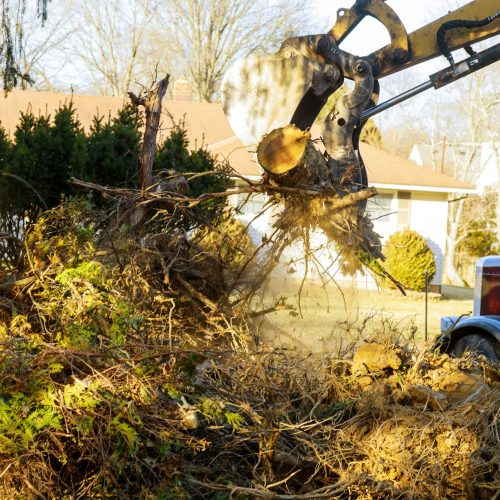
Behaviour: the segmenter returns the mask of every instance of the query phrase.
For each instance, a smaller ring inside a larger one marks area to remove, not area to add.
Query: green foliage
[[[422,291],[425,287],[425,271],[428,271],[429,281],[435,273],[436,269],[434,256],[425,239],[418,232],[408,229],[404,229],[403,231],[395,233],[389,237],[385,245],[384,253],[386,257],[385,268],[394,278],[406,287],[413,290]],[[394,287],[391,281],[387,280],[384,283],[389,287]]]
[[[96,408],[100,401],[97,391],[101,385],[96,381],[89,383],[85,383],[78,379],[72,384],[68,384],[64,387],[63,394],[63,401],[66,408],[92,410]]]
[[[124,453],[135,455],[139,448],[139,444],[138,433],[136,429],[128,423],[123,421],[119,416],[115,416],[111,422],[111,432],[118,441],[118,450],[120,453]]]
[[[56,276],[55,280],[63,285],[67,285],[75,279],[81,280],[85,280],[91,283],[92,285],[97,286],[102,282],[105,271],[104,267],[100,262],[94,261],[82,262],[77,267],[64,269],[60,274]]]
[[[56,113],[53,121],[44,116],[36,117],[31,113],[22,114],[14,135],[15,139],[11,159],[4,172],[20,177],[24,182],[9,177],[7,189],[2,189],[2,208],[13,207],[23,210],[33,205],[52,207],[57,205],[61,201],[61,196],[70,194],[72,189],[68,182],[73,170],[79,169],[85,160],[85,138],[81,127],[75,116],[75,109],[71,103],[61,107]]]
[[[89,134],[85,135],[83,130],[76,118],[75,109],[72,103],[58,108],[52,121],[50,116],[36,116],[31,113],[22,114],[14,135],[14,143],[9,142],[4,130],[0,128],[0,174],[0,207],[0,232],[12,235],[12,239],[0,241],[0,262],[2,266],[16,267],[22,255],[22,247],[16,238],[23,234],[36,219],[41,210],[54,207],[64,198],[79,193],[69,182],[71,176],[98,184],[133,188],[138,186],[138,175],[142,136],[140,115],[131,105],[127,105],[112,119],[105,121],[103,117],[95,118]],[[175,170],[181,173],[202,173],[208,171],[220,171],[214,175],[198,176],[189,182],[191,196],[223,191],[228,187],[228,178],[220,169],[215,159],[204,149],[190,151],[185,131],[177,127],[159,148],[154,165],[155,171]],[[216,220],[221,214],[226,202],[226,197],[201,203],[194,210],[201,219]],[[99,195],[89,194],[95,203],[100,205],[104,203]],[[184,227],[192,223],[179,216],[177,223]]]
[[[136,110],[131,105],[126,105],[114,118],[105,122],[103,117],[95,117],[92,125],[90,134],[87,140],[87,159],[80,172],[76,172],[77,176],[85,180],[104,185],[120,186],[124,185],[134,187],[137,183],[138,161],[141,145],[140,120]]]
[[[175,128],[170,135],[158,149],[154,164],[154,171],[165,170],[174,170],[180,173],[200,173],[218,170],[218,164],[214,157],[207,151],[203,149],[189,151],[189,144],[185,130],[181,128]],[[223,191],[227,189],[229,185],[229,178],[221,173],[220,175],[201,176],[189,182],[190,195],[195,197],[205,193],[213,193]],[[224,207],[226,202],[225,199],[211,200],[204,203],[201,210],[211,217],[219,215]]]
[[[497,242],[496,237],[496,233],[491,227],[487,227],[484,222],[472,221],[469,225],[466,237],[464,239],[459,246],[458,250],[465,253],[471,257],[477,258],[492,254],[494,251],[495,246]]]
[[[0,199],[0,228],[0,234],[17,236],[21,233],[23,225],[23,220],[14,214],[10,214],[1,208],[2,205],[6,205],[5,199],[2,194],[7,194],[5,187],[8,183],[8,179],[3,175],[11,159],[13,145],[9,139],[4,129],[0,125]],[[15,268],[19,262],[22,252],[22,242],[15,238],[0,238],[0,269],[5,268]]]
[[[156,463],[163,464],[165,459],[172,451],[174,440],[168,436],[168,421],[160,407],[160,418],[154,425],[160,435],[146,431],[142,415],[134,403],[129,384],[123,384],[111,381],[116,363],[111,352],[107,374],[96,372],[97,366],[91,359],[77,367],[79,360],[67,358],[61,346],[51,355],[41,343],[21,342],[18,336],[14,342],[11,338],[0,345],[0,457],[11,464],[29,458],[31,474],[52,465],[62,473],[58,492],[52,491],[53,495],[64,497],[62,488],[64,484],[75,492],[73,481],[82,481],[89,496],[100,496],[107,491],[108,483],[125,476],[124,491],[143,488],[143,478],[148,478]],[[157,490],[165,493],[165,498],[181,498],[185,496],[168,497],[167,492],[178,491],[181,495],[184,489],[175,479]],[[155,409],[156,400],[150,398],[145,404],[144,416],[148,417],[148,407]],[[90,491],[87,480],[91,476],[95,482]],[[103,497],[127,497],[130,495],[107,494]],[[25,319],[23,335],[30,335]],[[102,351],[99,361],[105,359],[106,353]],[[150,378],[143,375],[141,385]],[[70,467],[61,471],[63,464]]]
[[[35,396],[28,396],[18,391],[11,394],[0,394],[0,455],[17,454],[29,451],[35,448],[37,439],[45,430],[61,430],[61,416],[53,405],[47,402],[48,398],[43,398],[43,393]]]
[[[232,427],[233,433],[244,427],[245,423],[244,417],[238,413],[226,409],[219,401],[206,397],[202,397],[198,404],[198,409],[209,422],[221,425],[227,424]]]
[[[464,202],[464,212],[463,223],[459,229],[459,234],[457,240],[457,253],[475,259],[496,253],[498,250],[500,243],[497,239],[497,220],[496,216],[497,212],[498,194],[496,191],[488,191],[481,196],[474,196],[467,198]]]
[[[76,267],[84,260],[94,260],[96,250],[94,244],[98,212],[94,212],[91,204],[84,200],[76,199],[66,203],[60,208],[56,208],[42,214],[30,228],[27,232],[25,240],[32,250],[34,258],[39,261],[47,261],[59,264],[65,263],[60,269]]]
[[[67,347],[90,348],[98,344],[102,339],[106,339],[116,346],[124,346],[129,336],[138,333],[143,326],[144,320],[132,303],[122,296],[114,289],[111,270],[102,262],[96,260],[96,252],[93,241],[95,234],[94,222],[89,218],[89,213],[82,202],[75,200],[66,204],[63,208],[45,212],[34,225],[26,239],[32,250],[32,258],[42,267],[50,265],[52,270],[56,271],[49,285],[39,292],[38,297],[43,303],[40,307],[40,312],[47,315],[50,334],[47,340],[56,341]]]
[[[0,173],[5,169],[10,160],[13,145],[9,139],[4,128],[0,126]]]
[[[72,103],[61,107],[56,113],[53,120],[48,116],[35,117],[32,113],[21,114],[21,119],[16,129],[12,146],[0,132],[0,165],[5,164],[4,171],[11,176],[2,179],[0,186],[0,210],[22,213],[30,207],[49,208],[56,206],[63,197],[77,192],[69,183],[70,176],[74,176],[105,185],[131,185],[137,172],[140,147],[140,123],[136,113],[130,106],[125,106],[114,119],[104,123],[102,118],[95,118],[90,135],[86,137],[75,115],[75,109]]]

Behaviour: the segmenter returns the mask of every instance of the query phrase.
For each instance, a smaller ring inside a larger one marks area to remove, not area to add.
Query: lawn
[[[425,294],[412,292],[406,297],[395,291],[364,290],[342,285],[336,287],[333,283],[325,288],[318,284],[309,282],[305,284],[300,295],[300,310],[298,293],[301,281],[285,278],[275,278],[267,284],[261,298],[263,306],[269,306],[277,297],[287,297],[287,303],[294,306],[294,310],[282,310],[268,314],[263,330],[265,340],[277,345],[293,345],[306,346],[315,351],[338,346],[340,338],[346,343],[352,335],[345,330],[356,331],[367,317],[372,318],[364,323],[363,334],[368,334],[381,329],[382,323],[393,325],[402,330],[409,336],[413,336],[418,343],[424,342],[425,330]],[[436,294],[429,294],[428,309],[428,339],[434,338],[440,331],[440,320],[442,316],[452,315],[457,316],[472,311],[473,300],[447,300]]]

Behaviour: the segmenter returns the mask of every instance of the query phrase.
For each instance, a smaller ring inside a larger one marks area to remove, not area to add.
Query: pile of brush
[[[456,360],[430,352],[417,352],[394,329],[378,333],[376,342],[367,339],[336,355],[315,356],[269,348],[256,342],[250,327],[252,317],[216,279],[226,280],[227,272],[217,272],[216,257],[179,229],[156,225],[138,235],[83,204],[71,203],[46,213],[26,236],[25,273],[3,288],[0,310],[0,496],[4,498],[24,497],[185,498],[235,497],[260,498],[328,498],[337,497],[378,498],[490,498],[500,488],[500,396],[498,367],[476,358]]]

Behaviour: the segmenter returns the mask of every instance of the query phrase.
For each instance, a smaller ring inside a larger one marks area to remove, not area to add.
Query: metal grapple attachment
[[[346,191],[359,190],[367,185],[366,173],[358,148],[360,132],[368,118],[430,88],[440,88],[500,59],[500,43],[476,54],[470,47],[471,43],[494,36],[500,32],[499,21],[498,0],[475,0],[422,27],[409,35],[398,16],[384,0],[357,0],[351,8],[338,10],[336,23],[328,33],[291,38],[285,41],[277,54],[265,57],[252,57],[239,61],[225,75],[222,87],[222,103],[228,119],[235,133],[250,151],[254,151],[264,135],[279,128],[294,125],[305,132],[311,126],[331,95],[342,85],[344,78],[354,80],[354,88],[350,94],[342,96],[328,115],[322,129],[322,138],[336,177],[343,178],[343,186],[352,186]],[[429,80],[378,106],[378,79],[440,55],[444,55],[452,62],[451,66],[431,76]],[[361,58],[340,50],[339,45],[366,16],[374,17],[385,26],[391,39],[390,44]],[[457,64],[451,56],[451,51],[464,46],[471,56]]]
[[[354,90],[349,94],[341,97],[328,115],[322,129],[323,144],[329,156],[333,177],[340,180],[343,186],[349,186],[348,191],[361,189],[367,185],[366,172],[355,151],[358,147],[353,142],[361,113],[373,98],[374,80],[370,64],[360,58],[342,56],[338,62],[344,63],[342,67],[337,63],[333,64],[307,58],[308,47],[331,52],[335,42],[328,36],[288,39],[278,53],[267,57],[251,57],[240,61],[229,70],[224,79],[222,90],[223,104],[226,115],[235,133],[250,151],[254,152],[265,134],[289,125],[294,125],[304,131],[309,129],[328,100],[329,96],[342,85],[347,70],[354,81]],[[280,173],[285,173],[286,169],[280,167]],[[291,165],[285,168],[295,168]]]
[[[228,120],[235,133],[247,148],[254,149],[264,134],[292,123],[304,130],[312,125],[316,116],[323,107],[331,94],[340,86],[343,80],[342,75],[337,66],[310,60],[293,47],[284,47],[278,53],[268,57],[251,57],[238,61],[225,75],[222,88],[223,106]]]

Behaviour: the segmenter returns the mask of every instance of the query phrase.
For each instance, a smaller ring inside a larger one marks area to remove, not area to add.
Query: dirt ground
[[[364,327],[362,333],[368,335],[385,320],[403,326],[403,330],[414,333],[414,338],[417,343],[425,342],[425,293],[409,292],[406,298],[396,291],[368,290],[357,289],[349,286],[330,284],[326,288],[317,283],[305,282],[299,298],[300,280],[287,278],[274,278],[267,285],[261,297],[262,305],[268,306],[280,297],[286,297],[287,303],[294,306],[294,310],[282,310],[267,315],[267,321],[264,329],[266,339],[276,345],[291,345],[306,346],[316,352],[325,349],[337,348],[339,344],[349,342],[351,335],[347,330],[356,335],[366,317],[373,317],[376,321],[370,321],[370,326]],[[473,305],[472,300],[447,300],[436,294],[429,294],[427,328],[429,341],[440,333],[440,319],[444,316],[457,316],[471,312]]]

